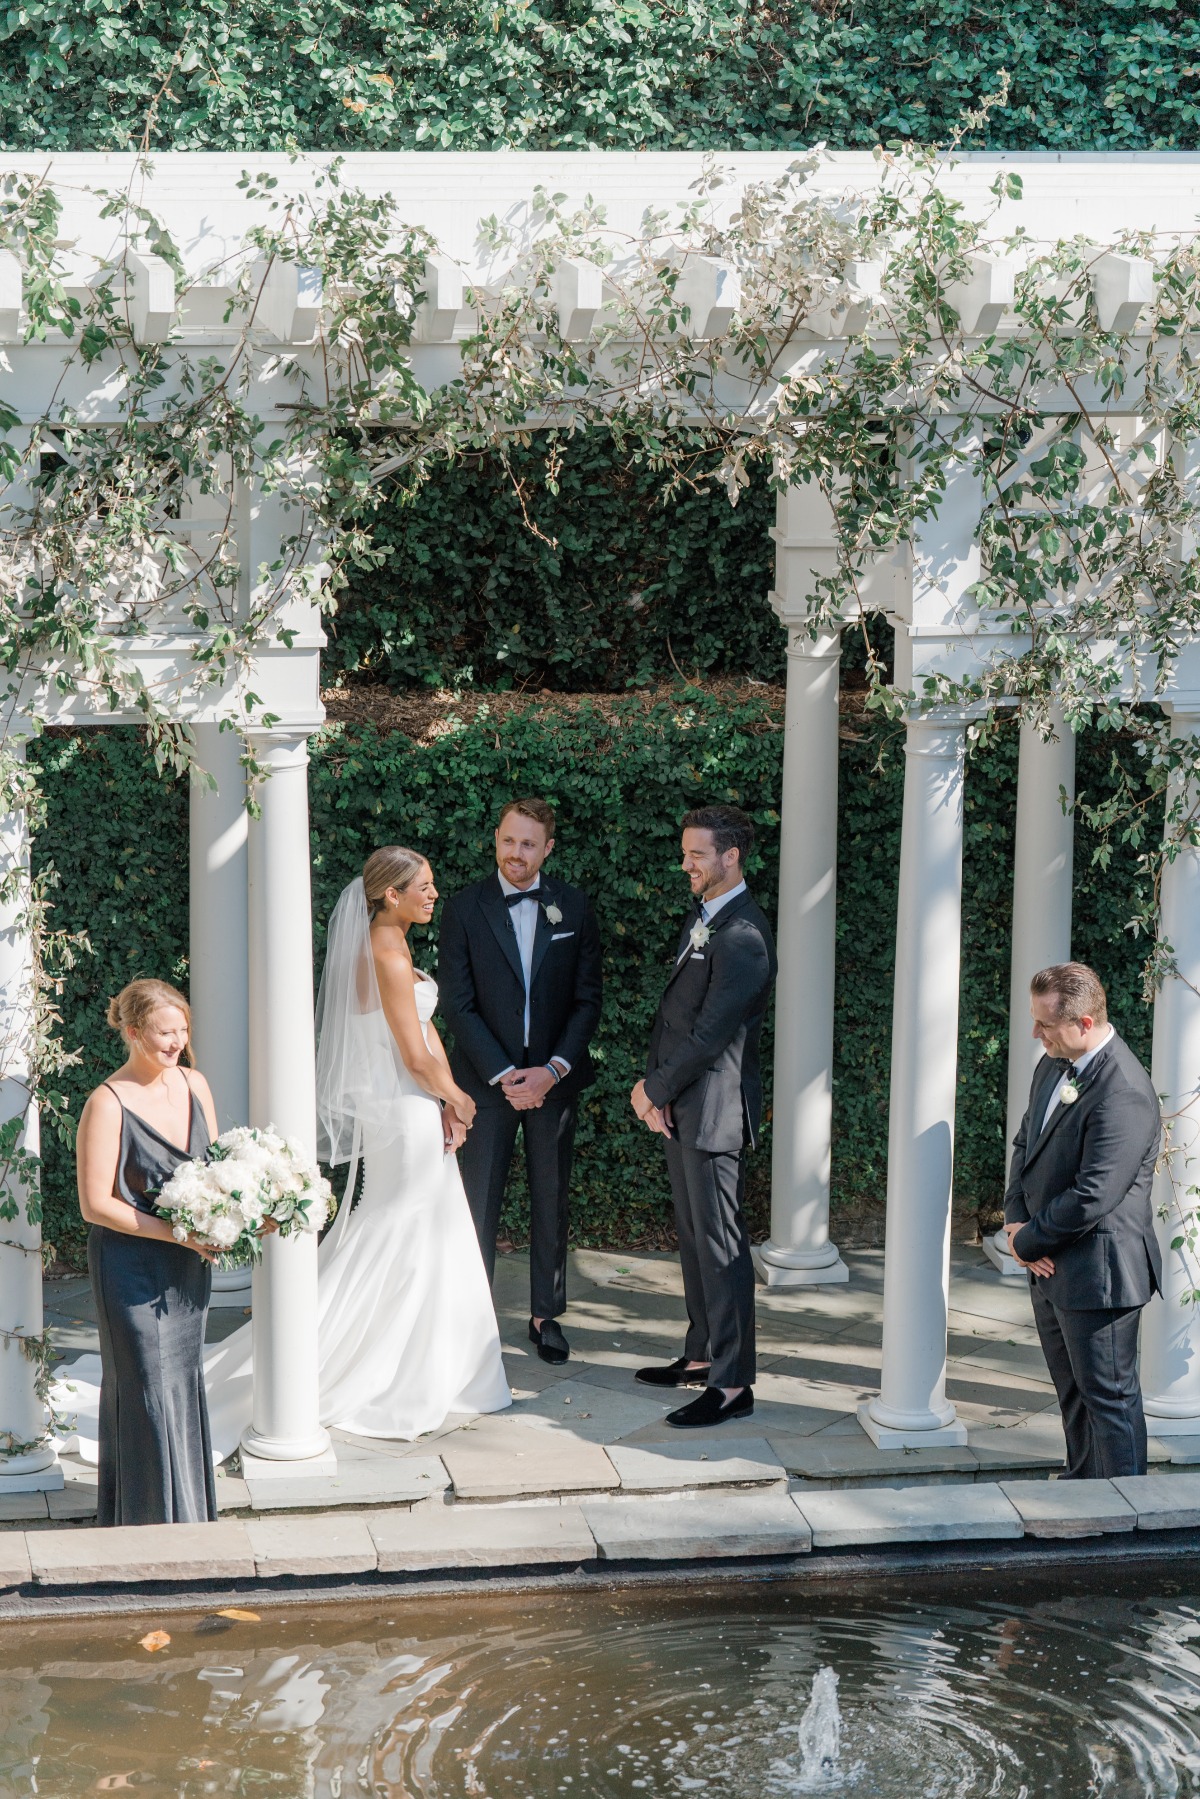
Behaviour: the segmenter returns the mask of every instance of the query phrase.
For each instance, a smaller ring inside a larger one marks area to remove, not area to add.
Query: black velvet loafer
[[[727,1400],[722,1389],[718,1387],[707,1387],[701,1395],[687,1405],[667,1414],[664,1422],[676,1428],[708,1428],[726,1421],[751,1415],[754,1409],[753,1389],[747,1387],[732,1400]]]
[[[689,1367],[689,1358],[682,1356],[669,1365],[645,1367],[636,1371],[635,1380],[640,1383],[663,1388],[694,1387],[706,1387],[709,1373],[708,1365]]]
[[[555,1364],[565,1363],[569,1357],[569,1344],[556,1320],[546,1319],[539,1329],[531,1317],[529,1324],[529,1339],[536,1347],[540,1358],[548,1363]]]

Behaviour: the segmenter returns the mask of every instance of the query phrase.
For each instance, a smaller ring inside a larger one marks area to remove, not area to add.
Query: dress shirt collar
[[[725,893],[711,900],[702,900],[701,905],[701,916],[704,923],[711,923],[716,914],[729,903],[747,891],[746,883],[743,879],[734,887]]]
[[[509,882],[502,872],[497,870],[498,878],[505,897],[520,892],[526,892],[539,893],[541,888],[540,873],[530,887],[522,889]]]
[[[1115,1035],[1115,1029],[1110,1022],[1105,1036],[1092,1050],[1088,1051],[1073,1063],[1073,1074],[1076,1078],[1081,1075],[1102,1049],[1108,1045]]]

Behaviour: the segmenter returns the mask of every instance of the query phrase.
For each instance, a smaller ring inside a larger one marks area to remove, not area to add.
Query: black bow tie
[[[523,890],[505,895],[505,904],[511,908],[526,900],[531,900],[536,902],[540,900],[540,887],[529,890]]]

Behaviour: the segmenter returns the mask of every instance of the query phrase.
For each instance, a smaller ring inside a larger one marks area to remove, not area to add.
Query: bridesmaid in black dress
[[[209,1085],[198,1071],[181,1065],[190,1034],[190,1011],[185,999],[166,983],[141,978],[127,985],[109,1005],[108,1022],[125,1038],[127,1063],[90,1095],[81,1117],[77,1145],[80,1208],[89,1229],[88,1265],[97,1307],[103,1373],[100,1398],[98,1523],[103,1526],[215,1520],[217,1509],[203,1373],[203,1346],[211,1283],[211,1255],[195,1241],[175,1242],[168,1222],[157,1214],[153,1197],[182,1161],[202,1155],[217,1131]]]

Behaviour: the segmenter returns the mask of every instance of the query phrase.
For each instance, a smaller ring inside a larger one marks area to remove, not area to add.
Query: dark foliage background
[[[358,576],[331,625],[325,669],[394,686],[546,687],[569,691],[623,690],[681,672],[688,677],[733,673],[774,680],[782,676],[785,636],[763,599],[773,580],[775,502],[764,478],[756,479],[734,509],[723,491],[706,484],[667,497],[663,476],[625,463],[606,437],[583,434],[566,445],[555,494],[547,487],[545,457],[538,447],[512,449],[507,470],[494,457],[474,457],[434,474],[410,505],[397,499],[379,513],[373,535],[388,557],[379,571]]]
[[[543,700],[452,707],[421,740],[365,726],[334,725],[314,748],[311,789],[318,970],[325,923],[338,892],[374,845],[400,839],[428,848],[442,889],[449,892],[487,869],[496,797],[528,789],[548,794],[560,812],[557,870],[597,900],[606,950],[607,1002],[596,1050],[601,1077],[588,1096],[580,1137],[573,1230],[579,1241],[615,1245],[662,1241],[669,1210],[659,1146],[635,1122],[627,1104],[685,901],[676,859],[677,818],[700,798],[732,799],[752,812],[762,832],[752,882],[772,918],[776,907],[782,694],[744,688],[613,699]],[[136,973],[157,973],[187,984],[187,794],[156,778],[135,730],[47,736],[38,747],[50,818],[36,845],[39,863],[52,859],[62,875],[56,922],[90,932],[95,952],[74,973],[65,997],[65,1036],[84,1053],[65,1084],[75,1102],[120,1059],[102,1017],[108,996]],[[894,729],[851,708],[844,715],[841,774],[834,1206],[881,1204],[886,1180],[886,1123],[896,883],[903,759]],[[989,1205],[998,1197],[1002,1170],[1015,744],[1010,734],[971,765],[968,778],[964,951],[956,1182],[961,1203]],[[1136,904],[1134,853],[1122,848],[1106,876],[1088,867],[1088,841],[1081,827],[1077,841],[1076,952],[1096,964],[1110,984],[1115,1018],[1137,1049],[1148,1055],[1149,1014],[1139,998],[1138,953],[1123,929]],[[74,1203],[69,1147],[53,1140],[46,1145],[47,1233],[65,1255],[78,1255],[83,1238]],[[1080,748],[1080,786],[1092,799],[1107,788],[1113,740],[1093,737]],[[752,1205],[765,1227],[770,1133],[752,1163]],[[523,1182],[510,1189],[508,1224],[522,1235]],[[437,967],[433,934],[414,948],[422,966]]]
[[[987,122],[983,148],[1186,149],[1196,142],[1200,24],[1191,0],[1013,0],[1002,8],[975,0],[820,0],[499,0],[404,4],[397,0],[67,0],[15,0],[0,17],[0,134],[5,147],[61,149],[163,148],[249,152],[298,146],[330,149],[790,148],[822,140],[842,149],[898,140],[941,141],[996,83],[1002,67],[1012,75],[1011,103]]]

